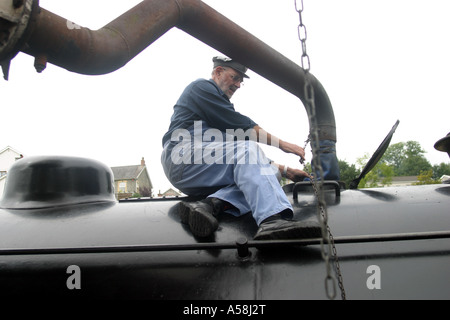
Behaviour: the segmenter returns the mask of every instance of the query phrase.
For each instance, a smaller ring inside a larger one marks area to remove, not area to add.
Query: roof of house
[[[143,167],[139,165],[130,165],[132,166],[128,166],[112,167],[111,169],[113,172],[115,181],[116,180],[126,180],[137,179],[144,170],[147,167]]]
[[[158,196],[177,196],[177,197],[182,195],[182,194],[171,188],[168,189],[168,190]]]
[[[120,167],[111,167],[112,173],[113,171],[114,179],[115,181],[122,180],[138,180],[141,175],[141,174],[145,172],[147,177],[148,177],[150,184],[151,188],[152,187],[152,183],[148,172],[146,167],[144,158],[142,158],[141,163],[140,165],[118,166]]]
[[[16,150],[10,146],[8,146],[0,150],[0,154],[1,154],[7,151],[8,150],[12,151],[18,155],[22,155],[22,153]]]

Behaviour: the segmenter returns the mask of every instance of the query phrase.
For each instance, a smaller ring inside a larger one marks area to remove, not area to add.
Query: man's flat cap
[[[245,78],[249,78],[250,77],[246,75],[248,68],[241,64],[227,57],[221,56],[217,56],[213,58],[214,66],[214,68],[219,67],[217,66],[228,67],[232,68],[235,70],[241,73]]]

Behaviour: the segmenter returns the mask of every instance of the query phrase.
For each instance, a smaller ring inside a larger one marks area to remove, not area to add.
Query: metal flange
[[[24,37],[32,15],[33,9],[39,6],[38,0],[0,0],[0,64],[1,64],[5,80],[9,79],[8,78],[10,62],[17,54],[21,45],[24,41]]]

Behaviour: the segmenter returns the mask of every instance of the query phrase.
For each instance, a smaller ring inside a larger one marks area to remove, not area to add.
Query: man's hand
[[[312,178],[307,172],[301,171],[303,170],[288,167],[287,169],[286,178],[294,182],[298,182],[302,181],[306,178]]]
[[[290,143],[282,140],[271,134],[266,131],[257,124],[254,128],[257,135],[257,141],[263,143],[267,145],[276,146],[280,149],[286,153],[291,153],[296,155],[300,157],[304,162],[305,158],[305,149],[295,144]],[[264,136],[264,139],[260,138]]]
[[[302,159],[305,160],[305,150],[301,147],[297,145],[281,140],[279,142],[279,148],[283,151],[287,153],[291,153],[297,155]]]
[[[311,175],[306,172],[299,169],[293,168],[275,163],[273,163],[278,169],[281,174],[281,175],[294,182],[300,182],[304,180],[305,178],[309,178],[312,179]],[[285,170],[286,168],[286,172],[285,174]]]

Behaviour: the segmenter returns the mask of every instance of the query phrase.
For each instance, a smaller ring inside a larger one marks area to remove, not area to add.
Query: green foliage
[[[437,179],[433,179],[433,170],[426,170],[428,171],[423,171],[419,174],[418,178],[418,182],[414,183],[414,185],[421,185],[436,184],[440,184],[441,182]]]
[[[310,173],[312,173],[312,166],[310,162],[306,162],[308,163],[305,163],[303,170],[304,171]]]
[[[371,188],[383,186],[388,186],[392,184],[392,178],[394,175],[394,170],[393,166],[387,164],[387,163],[380,160],[375,166],[361,181],[359,185],[360,188]],[[366,165],[370,158],[370,157],[367,153],[365,156],[357,160],[357,164],[362,168]]]
[[[395,176],[417,176],[423,171],[427,171],[432,169],[432,167],[428,160],[424,156],[425,152],[417,141],[409,141],[407,142],[401,142],[389,146],[380,162],[384,162],[388,165],[393,167]]]
[[[433,173],[432,177],[434,180],[438,180],[439,179],[444,175],[450,175],[450,163],[441,163],[441,164],[433,166]]]
[[[340,172],[341,181],[344,182],[347,187],[349,186],[352,180],[353,180],[360,175],[360,170],[358,170],[354,164],[350,165],[345,161],[341,160],[338,160],[338,161]]]

